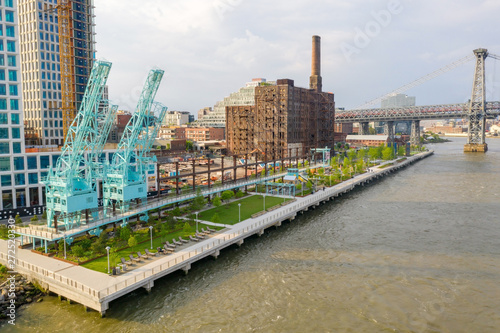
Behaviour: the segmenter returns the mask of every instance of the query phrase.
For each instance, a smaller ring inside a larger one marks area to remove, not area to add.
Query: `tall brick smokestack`
[[[319,36],[312,36],[312,70],[310,78],[310,88],[318,92],[322,92],[321,64],[321,47],[320,43],[321,39]]]

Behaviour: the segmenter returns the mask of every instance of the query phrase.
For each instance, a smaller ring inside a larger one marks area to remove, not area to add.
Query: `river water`
[[[177,273],[157,281],[150,295],[141,290],[113,302],[104,319],[94,312],[85,313],[82,306],[58,301],[56,297],[45,297],[44,302],[26,306],[19,311],[15,327],[3,325],[2,332],[419,332],[499,332],[500,325],[500,139],[488,139],[489,151],[485,154],[463,154],[464,138],[452,138],[453,142],[427,146],[435,151],[435,155],[384,179],[310,211],[277,229],[268,230],[263,236],[247,239],[241,248],[233,247],[223,251],[217,260],[209,259],[195,264],[187,276]]]

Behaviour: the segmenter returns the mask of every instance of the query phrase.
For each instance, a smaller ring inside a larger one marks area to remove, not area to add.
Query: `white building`
[[[27,124],[26,129],[26,138],[31,144],[40,145],[62,145],[64,141],[63,128],[63,114],[61,108],[61,80],[59,46],[59,38],[58,13],[55,7],[57,4],[57,0],[13,0],[18,2],[19,33],[22,77],[23,86],[24,118]],[[76,111],[78,109],[84,93],[94,58],[94,53],[93,0],[80,0],[73,1],[72,8],[73,47],[74,95]]]
[[[180,126],[186,124],[190,122],[190,113],[186,111],[168,111],[166,113],[162,123],[162,125],[169,126]]]
[[[258,79],[254,79],[250,82],[246,83],[245,87],[240,88],[238,92],[232,93],[221,101],[216,103],[212,111],[199,120],[196,125],[200,127],[226,127],[226,106],[238,106],[255,105],[255,87],[265,84],[274,84],[274,82],[267,83],[266,79],[260,78]]]

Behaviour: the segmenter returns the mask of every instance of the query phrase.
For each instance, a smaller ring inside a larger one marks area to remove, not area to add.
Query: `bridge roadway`
[[[284,220],[294,220],[297,213],[307,211],[350,191],[357,186],[361,186],[433,154],[433,152],[425,152],[408,158],[402,162],[387,166],[383,168],[375,167],[372,172],[359,175],[351,179],[302,198],[298,198],[294,201],[257,217],[248,219],[233,226],[225,229],[203,241],[196,243],[189,242],[186,247],[170,255],[147,259],[146,264],[116,276],[111,276],[34,253],[29,250],[16,248],[15,259],[15,270],[33,280],[37,280],[44,288],[69,300],[74,301],[99,312],[104,315],[109,306],[110,302],[139,288],[144,288],[149,292],[154,285],[154,281],[175,271],[182,270],[187,273],[193,263],[208,256],[218,257],[221,250],[233,244],[242,245],[245,238],[256,234],[261,235],[265,229],[274,226],[279,227]],[[8,260],[7,241],[0,240],[0,262],[6,265]]]
[[[135,205],[129,211],[113,215],[109,213],[105,216],[102,208],[100,208],[98,220],[88,223],[84,223],[77,227],[69,230],[57,232],[55,228],[49,228],[45,225],[31,225],[28,227],[20,227],[16,228],[16,232],[23,236],[23,243],[25,237],[29,237],[45,243],[73,237],[80,235],[85,232],[95,229],[102,226],[117,222],[125,222],[133,217],[147,213],[152,210],[168,205],[182,202],[196,198],[196,192],[189,193],[173,197],[149,199],[147,203],[142,203]],[[285,176],[287,172],[283,172],[263,177],[258,174],[256,178],[245,180],[245,179],[234,182],[228,182],[223,185],[214,186],[208,189],[202,191],[202,196],[206,196],[246,186],[251,186]],[[308,168],[314,168],[323,166],[323,164],[311,164]],[[33,243],[34,249],[37,243]],[[307,170],[302,168],[301,171]]]
[[[450,119],[467,118],[469,110],[469,103],[460,103],[458,104],[432,105],[428,106],[397,107],[393,108],[387,108],[365,109],[356,110],[336,111],[335,118],[336,123],[368,122],[377,121],[399,121],[434,119]],[[487,102],[485,107],[487,118],[493,118],[500,115],[500,102],[496,101],[494,102]]]

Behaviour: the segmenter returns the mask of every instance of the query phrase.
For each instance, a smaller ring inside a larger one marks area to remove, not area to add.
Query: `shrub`
[[[77,257],[81,257],[83,256],[85,251],[81,245],[73,245],[71,249],[73,255]]]
[[[187,222],[185,222],[183,228],[183,232],[187,234],[190,233],[191,233],[192,229],[191,225]]]
[[[235,198],[242,198],[245,194],[240,190],[238,190],[235,196],[237,197]]]
[[[132,236],[128,239],[128,243],[129,247],[133,247],[137,245],[137,239],[133,236]]]
[[[36,222],[39,221],[38,217],[39,216],[35,215],[30,219],[32,222]]]

